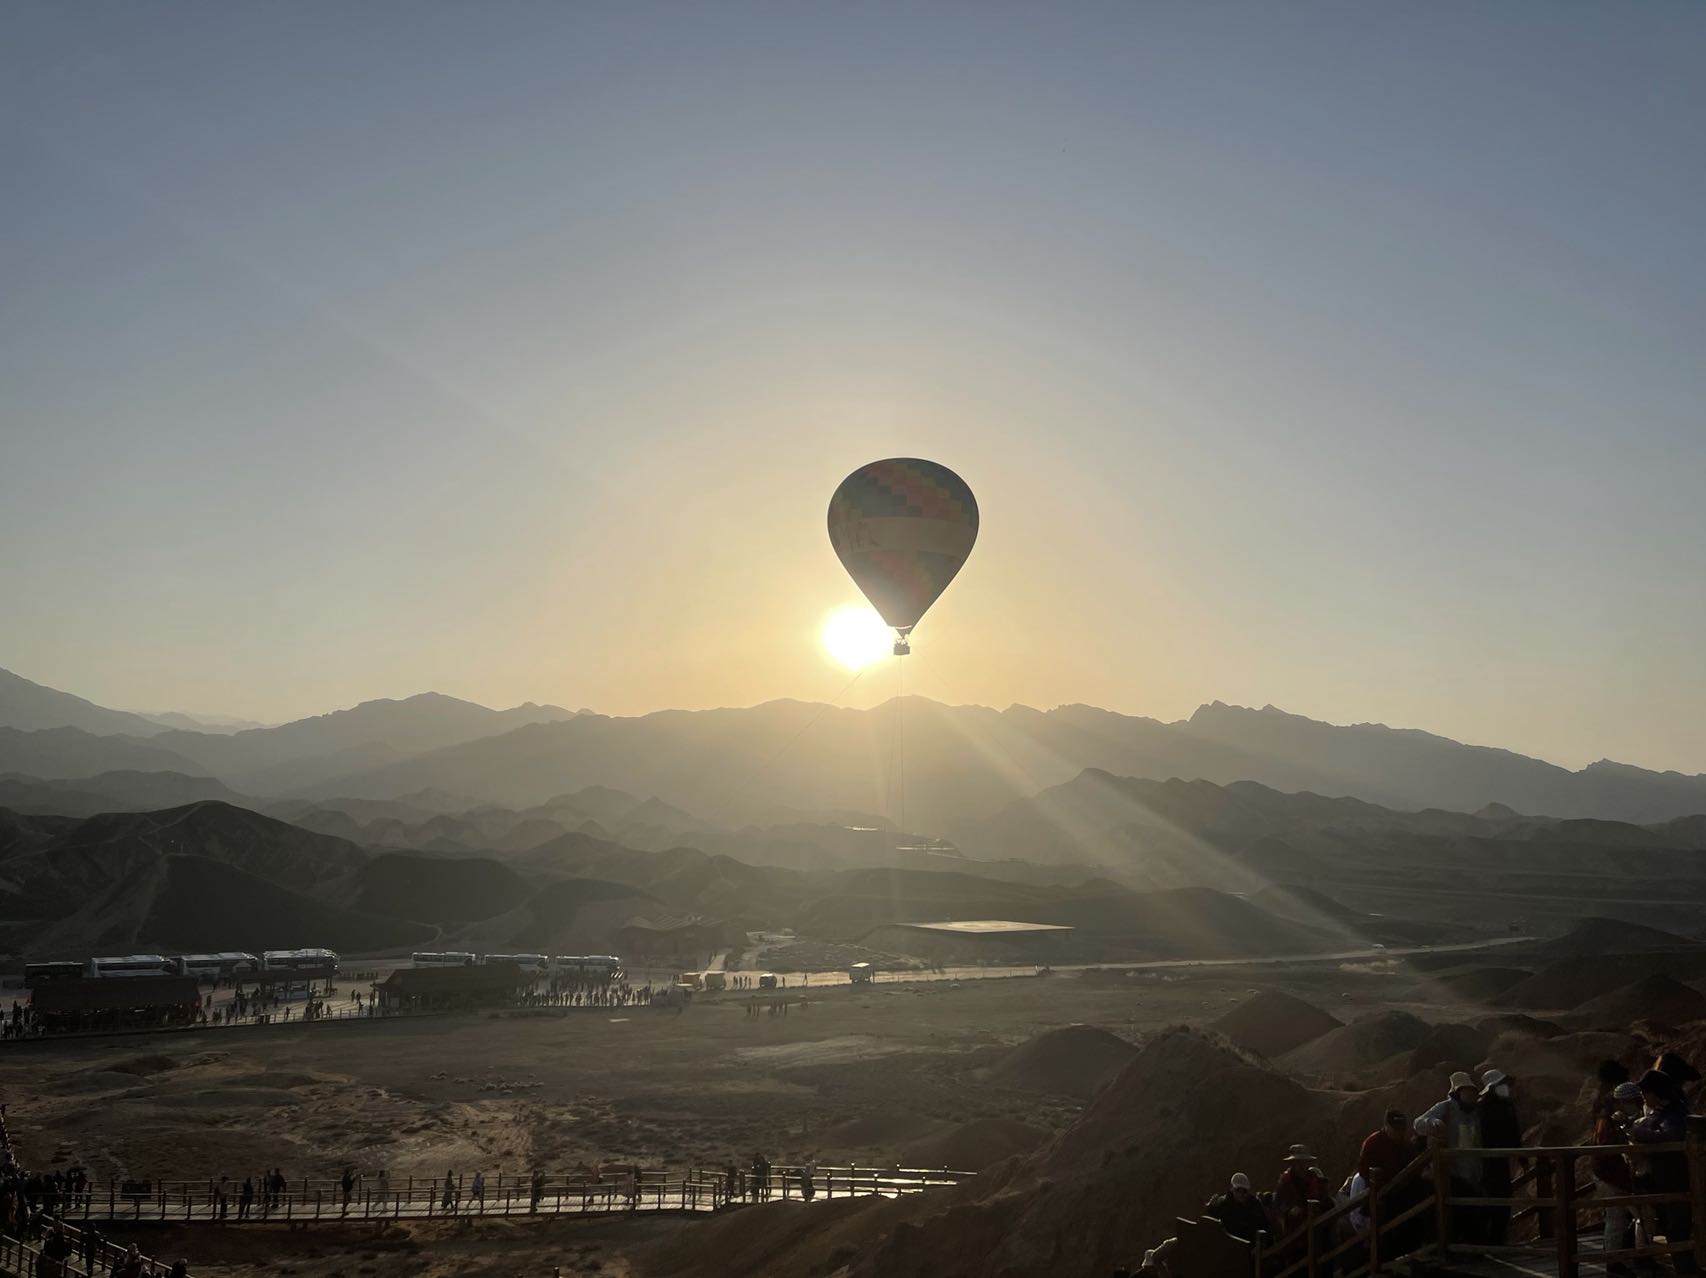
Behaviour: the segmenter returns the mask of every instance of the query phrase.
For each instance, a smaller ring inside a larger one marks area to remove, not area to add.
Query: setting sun
[[[871,608],[860,605],[848,605],[837,610],[826,618],[821,631],[821,640],[824,650],[834,661],[850,670],[861,670],[889,653],[894,639],[893,632]]]

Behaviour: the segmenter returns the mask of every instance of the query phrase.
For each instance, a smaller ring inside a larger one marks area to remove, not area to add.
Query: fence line
[[[62,1211],[67,1218],[87,1222],[152,1222],[234,1224],[337,1222],[637,1212],[708,1212],[765,1201],[872,1196],[894,1197],[961,1183],[974,1173],[942,1169],[819,1166],[808,1176],[804,1167],[777,1166],[763,1179],[746,1170],[694,1169],[681,1174],[656,1171],[594,1173],[590,1175],[535,1179],[532,1175],[500,1173],[485,1180],[477,1193],[469,1176],[454,1177],[447,1188],[444,1178],[410,1177],[381,1185],[367,1177],[352,1186],[347,1197],[340,1179],[293,1180],[281,1192],[257,1186],[253,1197],[245,1204],[240,1187],[228,1181],[108,1182],[71,1197]]]

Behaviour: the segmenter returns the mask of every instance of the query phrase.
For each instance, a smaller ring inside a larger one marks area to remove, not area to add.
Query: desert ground
[[[392,1021],[284,1025],[12,1044],[0,1055],[0,1077],[13,1138],[27,1166],[85,1166],[94,1179],[237,1179],[277,1166],[291,1177],[335,1177],[347,1162],[371,1178],[384,1168],[393,1183],[483,1168],[488,1176],[621,1162],[674,1170],[748,1162],[756,1150],[776,1161],[980,1168],[1031,1150],[1075,1122],[1090,1095],[1146,1041],[1172,1025],[1208,1026],[1261,990],[1290,995],[1344,1022],[1379,1012],[1459,1024],[1487,1017],[1488,1009],[1401,960],[1130,972],[1108,970],[956,981],[904,981],[792,991],[788,1016],[748,1015],[745,994],[703,995],[683,1013],[643,1008],[470,1014]],[[276,1272],[302,1275],[645,1274],[647,1257],[692,1223],[669,1216],[627,1220],[556,1220],[290,1230],[282,1225],[136,1229],[144,1250],[167,1259],[186,1254],[198,1275]],[[1216,1187],[1204,1168],[1202,1194]]]

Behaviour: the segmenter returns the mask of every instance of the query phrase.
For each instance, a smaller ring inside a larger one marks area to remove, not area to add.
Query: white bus
[[[437,968],[471,966],[476,963],[476,955],[471,952],[416,952],[411,955],[412,966],[416,968]]]
[[[90,958],[88,966],[88,976],[95,978],[124,977],[145,977],[177,974],[172,960],[154,953],[134,955]]]
[[[256,955],[244,951],[179,955],[173,961],[177,974],[205,979],[215,977],[254,973],[260,969],[260,961]]]
[[[611,955],[559,955],[553,961],[554,970],[564,976],[578,980],[608,983],[618,980],[623,974],[622,961],[619,957]]]
[[[270,972],[291,972],[318,971],[335,968],[340,957],[332,950],[321,948],[305,948],[292,950],[274,950],[264,951],[261,956],[261,968]]]
[[[525,973],[538,975],[545,972],[549,964],[546,955],[535,953],[489,953],[481,956],[480,963],[487,964],[506,962],[513,962]]]

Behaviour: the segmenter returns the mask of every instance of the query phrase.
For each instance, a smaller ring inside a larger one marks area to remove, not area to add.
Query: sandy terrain
[[[1085,1022],[1136,1042],[1173,1023],[1211,1023],[1259,988],[1285,990],[1343,1017],[1394,1006],[1440,1021],[1485,1015],[1452,1000],[1447,987],[1375,963],[1338,966],[1224,968],[1156,975],[1108,973],[815,989],[785,1017],[747,1016],[744,996],[705,997],[683,1014],[646,1010],[446,1017],[403,1022],[360,1022],[6,1045],[0,1067],[13,1135],[28,1165],[86,1165],[94,1177],[240,1178],[275,1165],[293,1177],[334,1177],[347,1160],[369,1175],[441,1177],[447,1168],[510,1174],[538,1165],[559,1171],[613,1160],[681,1170],[765,1153],[775,1161],[906,1161],[910,1153],[1014,1149],[1072,1122],[1084,1101],[1029,1089],[1025,1072],[991,1068],[1039,1031]],[[661,1218],[626,1222],[563,1221],[288,1233],[278,1226],[149,1234],[146,1250],[191,1256],[202,1276],[246,1272],[262,1261],[299,1276],[483,1273],[626,1273],[626,1249],[683,1225]]]

